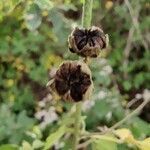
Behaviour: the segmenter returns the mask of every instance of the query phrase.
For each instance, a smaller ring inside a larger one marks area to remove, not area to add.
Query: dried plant
[[[92,78],[91,76],[91,72],[89,68],[84,62],[78,61],[67,61],[60,65],[60,66],[56,73],[56,74],[54,77],[53,82],[51,82],[51,89],[54,91],[61,97],[65,100],[68,101],[76,102],[83,101],[87,99],[89,99],[90,96],[93,88]]]
[[[87,61],[84,62],[80,60],[74,61],[66,61],[62,63],[56,72],[53,79],[48,83],[48,85],[52,91],[56,93],[63,99],[67,102],[73,102],[76,108],[73,107],[66,117],[68,120],[68,117],[74,119],[69,121],[63,121],[63,122],[58,130],[47,138],[45,149],[46,150],[62,136],[67,132],[71,133],[73,137],[71,150],[76,150],[79,148],[84,148],[88,145],[93,142],[94,150],[99,150],[98,144],[100,140],[107,140],[112,142],[133,144],[142,150],[149,150],[150,146],[146,144],[149,142],[149,138],[143,141],[139,141],[134,138],[130,130],[126,129],[122,129],[114,130],[122,124],[140,111],[150,100],[150,97],[146,100],[136,109],[114,125],[110,128],[106,128],[106,130],[102,132],[94,133],[90,133],[85,130],[85,123],[83,118],[81,115],[81,111],[82,101],[90,99],[91,94],[93,90],[93,84],[91,71],[88,66]],[[104,34],[103,30],[98,27],[94,26],[91,27],[92,5],[93,0],[85,0],[83,7],[82,28],[76,27],[68,37],[69,48],[71,52],[83,57],[87,60],[87,57],[98,57],[100,51],[108,46],[108,35]],[[86,142],[79,144],[81,139]],[[52,138],[55,137],[55,139]]]
[[[103,30],[98,27],[93,26],[88,29],[84,28],[80,28],[76,27],[72,32],[68,39],[69,43],[69,50],[74,53],[76,53],[84,57],[97,57],[102,49],[106,48],[107,37],[108,36],[104,34]]]

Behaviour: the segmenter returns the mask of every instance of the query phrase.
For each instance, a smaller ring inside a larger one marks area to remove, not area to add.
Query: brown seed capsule
[[[92,27],[88,29],[82,28],[81,29],[77,27],[74,29],[68,39],[69,44],[69,48],[71,52],[76,53],[84,57],[97,57],[99,54],[101,49],[102,49],[106,48],[107,42],[107,37],[102,30],[98,27],[92,26]]]
[[[91,72],[88,66],[84,63],[80,61],[66,61],[61,65],[57,71],[53,80],[51,84],[51,88],[59,95],[65,100],[70,101],[77,102],[82,101],[88,99],[91,94],[93,87],[93,85],[91,77]]]

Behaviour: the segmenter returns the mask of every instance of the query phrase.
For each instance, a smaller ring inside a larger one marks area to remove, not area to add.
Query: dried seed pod
[[[54,91],[65,100],[70,101],[77,102],[85,100],[89,98],[93,89],[93,85],[91,77],[91,72],[88,66],[84,63],[80,61],[66,61],[60,66],[56,73],[54,78],[50,84],[53,91]]]
[[[97,57],[99,54],[101,49],[102,49],[106,48],[108,41],[108,36],[104,34],[104,32],[98,27],[92,26],[92,27],[88,29],[82,28],[81,29],[77,27],[74,29],[68,39],[69,44],[69,48],[71,52],[76,53],[84,57]]]

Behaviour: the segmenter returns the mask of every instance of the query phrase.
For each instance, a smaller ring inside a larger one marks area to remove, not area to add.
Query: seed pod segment
[[[61,97],[65,100],[67,101],[71,101],[76,102],[83,101],[89,98],[93,89],[93,83],[91,77],[91,72],[89,68],[84,62],[78,61],[67,61],[60,65],[60,66],[55,75],[53,81],[52,79],[51,87],[53,91],[54,91]]]
[[[94,26],[93,25],[90,29],[80,28],[76,27],[72,32],[68,39],[69,46],[69,50],[74,53],[76,53],[81,56],[86,57],[97,57],[99,54],[101,49],[102,49],[106,48],[107,44],[107,40],[108,40],[106,35],[104,34],[103,30],[98,27]]]

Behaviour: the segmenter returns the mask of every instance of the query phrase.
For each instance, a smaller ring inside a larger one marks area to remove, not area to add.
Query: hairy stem
[[[82,26],[86,28],[90,27],[92,18],[92,8],[93,0],[84,0],[83,6],[82,19]]]
[[[82,103],[80,102],[76,104],[75,120],[74,129],[74,135],[73,146],[73,150],[77,150],[78,143],[79,139],[80,131],[80,127],[81,123],[80,125],[81,121],[80,122],[81,118],[81,109]]]
[[[82,102],[80,102],[76,104],[75,120],[74,133],[73,146],[73,150],[77,150],[79,139],[80,133],[81,117],[81,110]],[[82,19],[82,26],[86,28],[90,27],[91,23],[92,15],[92,8],[93,0],[84,0],[83,6]]]

